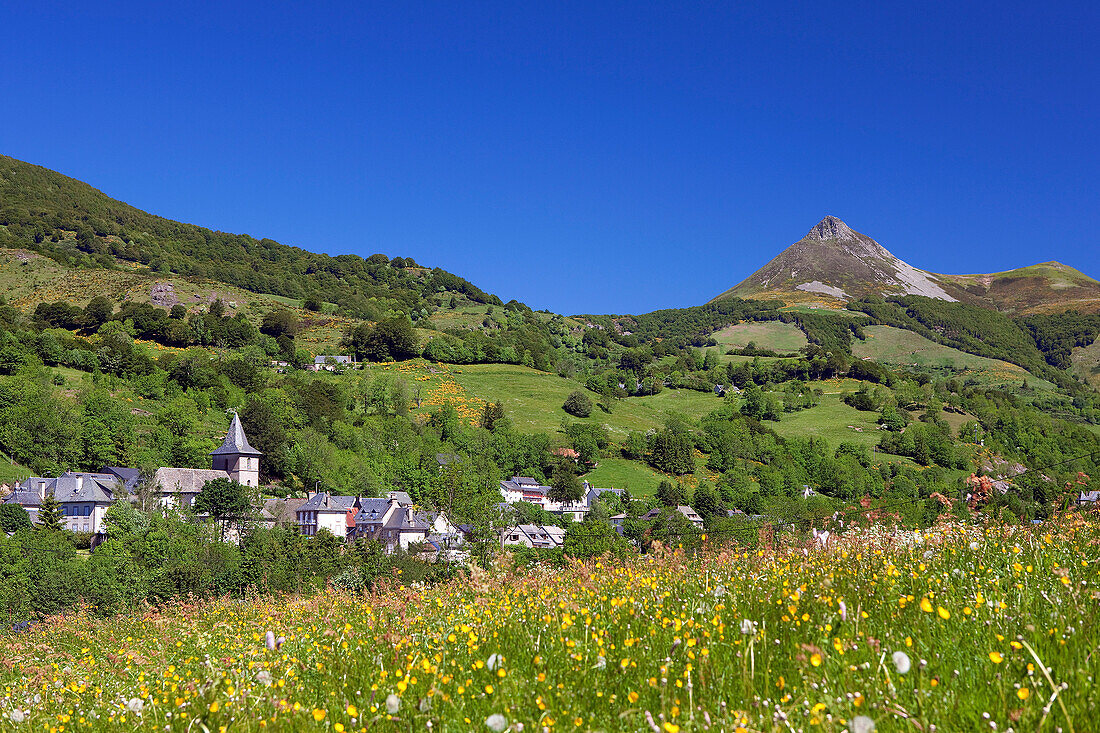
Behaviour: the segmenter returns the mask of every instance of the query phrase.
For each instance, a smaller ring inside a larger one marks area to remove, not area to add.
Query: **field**
[[[1028,528],[940,525],[923,534],[852,530],[827,550],[664,552],[631,560],[525,571],[473,572],[447,584],[424,588],[379,588],[372,594],[193,602],[102,621],[83,613],[49,619],[23,634],[3,634],[1,724],[11,730],[326,731],[676,731],[901,730],[1089,730],[1100,698],[1092,656],[1100,642],[1095,554],[1098,529],[1078,518]],[[267,648],[266,633],[286,642]]]
[[[1087,347],[1077,347],[1072,350],[1072,371],[1094,387],[1100,386],[1100,339]]]
[[[571,391],[584,388],[578,382],[522,366],[504,365],[471,365],[459,367],[448,367],[464,390],[482,400],[503,402],[506,412],[518,429],[524,432],[553,432],[559,429],[563,418],[576,419],[568,416],[561,407]],[[720,406],[720,400],[711,394],[689,390],[665,390],[660,394],[647,397],[635,397],[614,401],[610,415],[595,407],[591,416],[580,421],[605,425],[616,440],[631,432],[662,427],[668,412],[678,412],[694,418],[701,417]],[[597,399],[596,394],[588,393],[594,403]]]
[[[887,366],[902,367],[912,367],[930,371],[939,376],[951,376],[956,373],[963,378],[971,377],[984,384],[1010,384],[1018,386],[1026,379],[1033,388],[1053,389],[1053,385],[1031,374],[1021,367],[1007,362],[969,354],[934,342],[910,331],[886,326],[869,326],[864,328],[867,335],[866,341],[853,341],[853,354],[858,358],[870,358]]]
[[[808,344],[805,334],[794,324],[783,323],[778,321],[765,321],[763,322],[746,322],[731,326],[714,333],[713,336],[723,348],[742,348],[753,342],[757,347],[770,349],[782,353],[794,352]]]

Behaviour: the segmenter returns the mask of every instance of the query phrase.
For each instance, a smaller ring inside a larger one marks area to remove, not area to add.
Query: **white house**
[[[549,512],[560,514],[570,514],[575,521],[583,521],[584,517],[590,508],[589,499],[596,492],[595,497],[608,489],[593,489],[585,483],[586,496],[577,502],[562,502],[551,499],[548,494],[552,487],[540,484],[535,479],[528,477],[514,476],[512,479],[500,482],[500,492],[506,503],[513,504],[521,501],[533,504]],[[623,493],[622,489],[609,491]]]
[[[122,482],[113,474],[95,473],[67,472],[56,478],[31,477],[18,486],[4,501],[17,504],[27,510],[32,522],[37,522],[39,508],[48,495],[58,500],[62,514],[61,523],[64,528],[76,532],[96,534],[102,533],[104,516],[108,508],[118,499],[129,499],[129,493]]]
[[[325,492],[311,493],[307,500],[296,512],[300,534],[313,537],[322,529],[326,529],[337,537],[343,539],[347,537],[350,529],[353,535],[356,526],[355,518],[360,508],[360,501],[357,497],[332,495]]]

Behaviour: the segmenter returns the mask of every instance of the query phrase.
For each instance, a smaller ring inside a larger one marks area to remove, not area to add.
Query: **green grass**
[[[656,492],[659,482],[668,478],[643,463],[620,458],[602,458],[597,468],[582,477],[593,486],[603,488],[620,488],[627,489],[633,497],[637,498],[653,496]]]
[[[670,413],[680,413],[692,419],[700,418],[720,406],[720,400],[712,394],[686,390],[667,390],[655,396],[629,398],[614,401],[610,415],[595,406],[591,417],[580,419],[568,416],[561,407],[569,393],[583,387],[579,382],[522,366],[504,365],[472,365],[451,368],[457,382],[471,395],[489,401],[501,401],[509,418],[518,429],[524,432],[556,432],[565,418],[604,425],[618,439],[633,431],[641,431],[661,427]],[[597,395],[585,391],[595,404]]]
[[[934,342],[914,332],[887,326],[870,326],[863,328],[868,337],[864,341],[854,340],[852,353],[859,358],[868,358],[888,366],[914,368],[918,370],[930,371],[940,376],[950,376],[956,374],[962,378],[973,378],[984,384],[1006,384],[1019,386],[1026,379],[1033,388],[1053,390],[1054,386],[1049,382],[1034,376],[1021,367],[1004,361],[973,355]]]
[[[556,569],[481,570],[435,586],[378,586],[368,595],[330,589],[312,596],[198,599],[102,620],[84,611],[47,618],[22,635],[0,631],[4,662],[0,667],[3,729],[106,731],[422,731],[551,730],[586,731],[846,731],[857,716],[866,716],[881,731],[945,731],[990,730],[1092,730],[1100,693],[1093,680],[1100,628],[1094,621],[1100,565],[1082,561],[1100,539],[1095,523],[1066,520],[1036,526],[935,526],[917,540],[908,532],[868,553],[870,538],[849,530],[822,551],[797,545],[750,552],[663,553]],[[266,632],[286,640],[278,651],[265,649]],[[755,541],[755,531],[724,539]],[[794,725],[777,725],[777,713]],[[715,533],[707,548],[724,541]]]
[[[1078,374],[1081,378],[1094,387],[1100,387],[1100,338],[1088,347],[1077,347],[1073,349],[1071,357],[1073,373]]]
[[[805,334],[795,324],[776,321],[766,321],[762,322],[745,322],[728,327],[712,334],[724,351],[728,348],[742,348],[753,342],[757,347],[769,349],[782,353],[794,352],[808,344]]]

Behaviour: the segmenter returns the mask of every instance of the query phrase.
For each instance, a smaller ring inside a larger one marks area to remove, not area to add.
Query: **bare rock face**
[[[853,241],[857,240],[857,235],[846,223],[834,216],[828,215],[812,228],[802,240],[808,240],[827,241],[831,240],[839,242]]]
[[[153,305],[170,308],[180,302],[174,290],[174,286],[170,283],[166,282],[159,282],[154,284],[151,290],[151,300]]]

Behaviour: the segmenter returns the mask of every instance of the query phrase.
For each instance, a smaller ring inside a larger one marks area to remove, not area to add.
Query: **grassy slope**
[[[753,341],[759,348],[768,348],[781,353],[794,352],[808,344],[805,334],[794,324],[783,323],[778,321],[766,321],[762,322],[744,322],[715,332],[713,336],[722,348],[743,348]]]
[[[1046,389],[1053,389],[1053,385],[1032,375],[1021,367],[1007,362],[969,354],[931,341],[916,333],[888,326],[865,326],[867,340],[853,342],[853,354],[860,358],[868,357],[885,365],[906,367],[911,366],[934,372],[942,376],[948,376],[953,372],[961,372],[960,376],[972,377],[985,384],[1020,384],[1026,378],[1031,386]]]
[[[1100,338],[1090,346],[1074,348],[1072,352],[1072,371],[1077,374],[1084,380],[1095,387],[1100,387]]]
[[[527,432],[554,432],[560,427],[563,417],[575,420],[564,412],[562,405],[570,392],[583,388],[579,382],[521,366],[503,365],[471,365],[453,368],[456,381],[471,395],[490,401],[502,401],[507,413],[518,429]],[[667,390],[658,395],[620,400],[614,403],[610,415],[595,407],[591,416],[580,421],[605,425],[617,440],[631,431],[658,428],[663,424],[667,413],[678,412],[693,418],[701,417],[717,407],[719,403],[715,395],[687,390]],[[597,396],[587,393],[595,402]]]

